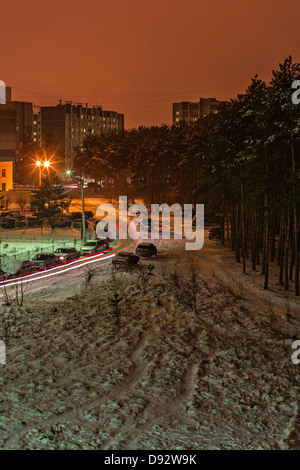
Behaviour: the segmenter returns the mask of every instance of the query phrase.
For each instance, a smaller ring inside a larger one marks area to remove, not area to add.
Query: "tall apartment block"
[[[11,101],[11,89],[6,86],[6,104],[0,104],[0,161],[15,161],[17,157],[17,151],[26,136],[32,137],[36,141],[38,145],[42,145],[46,136],[52,134],[60,146],[65,158],[65,168],[72,168],[74,153],[74,147],[82,145],[84,138],[88,135],[92,135],[99,136],[114,131],[119,131],[124,129],[124,115],[116,112],[103,110],[101,106],[88,107],[87,105],[79,104],[74,104],[71,102],[60,103],[56,106],[46,106],[38,107],[26,102]]]
[[[6,104],[0,104],[0,161],[15,161],[16,157],[16,152],[22,142],[26,136],[32,136],[33,130],[33,108],[32,103],[13,101],[7,101]]]
[[[71,168],[73,164],[74,154],[74,148],[82,145],[84,140],[87,135],[92,135],[99,136],[114,131],[119,131],[124,129],[124,115],[113,111],[104,111],[101,106],[88,107],[87,105],[77,104],[72,104],[72,102],[67,102],[63,104],[61,102],[56,106],[40,107],[40,112],[35,115],[34,128],[34,137],[38,144],[42,144],[46,136],[50,134],[53,135],[63,151],[65,158],[65,168]]]
[[[173,103],[173,125],[178,125],[180,121],[184,121],[188,123],[197,121],[200,117],[204,116],[217,112],[219,107],[222,102],[214,98],[199,98],[199,102],[187,102]]]

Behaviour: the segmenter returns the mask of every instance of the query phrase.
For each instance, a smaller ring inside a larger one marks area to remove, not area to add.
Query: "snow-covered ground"
[[[36,287],[26,290],[24,305],[1,306],[0,339],[5,340],[7,348],[7,365],[1,365],[0,422],[0,449],[272,449],[299,448],[298,409],[299,367],[291,363],[292,341],[298,337],[300,305],[291,294],[284,297],[273,281],[270,294],[261,289],[261,276],[255,273],[243,276],[229,251],[206,239],[204,249],[196,253],[184,251],[184,241],[156,241],[160,255],[153,261],[143,261],[140,268],[113,275],[109,261],[93,272],[81,272],[77,277],[65,276],[46,288]],[[116,292],[119,296],[120,322],[117,326],[112,301]],[[88,274],[93,276],[88,286]]]

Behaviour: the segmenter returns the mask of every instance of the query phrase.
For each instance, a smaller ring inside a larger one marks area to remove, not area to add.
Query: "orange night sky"
[[[1,71],[0,78],[13,87],[13,99],[31,101],[38,105],[57,104],[59,99],[102,105],[106,108],[125,113],[125,126],[129,128],[141,125],[171,123],[173,101],[196,100],[201,96],[228,99],[245,89],[254,73],[258,73],[261,78],[269,79],[271,70],[290,53],[295,61],[300,62],[300,31],[299,22],[300,0],[185,0],[126,0],[88,0],[14,0],[1,5]]]

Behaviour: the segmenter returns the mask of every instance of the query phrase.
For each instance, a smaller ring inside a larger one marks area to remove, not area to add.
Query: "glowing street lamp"
[[[50,162],[46,160],[44,161],[42,161],[38,160],[37,162],[36,160],[36,165],[39,170],[39,186],[41,186],[42,170],[42,166],[47,169],[51,166]]]

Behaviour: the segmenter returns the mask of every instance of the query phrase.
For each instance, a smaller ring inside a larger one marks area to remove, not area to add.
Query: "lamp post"
[[[45,161],[41,161],[39,160],[37,161],[36,162],[36,166],[38,167],[39,173],[39,186],[41,186],[42,172],[42,166],[48,169],[50,166],[50,162],[46,160]]]
[[[81,239],[83,239],[84,244],[86,241],[86,227],[85,212],[84,193],[84,179],[82,178],[79,179],[73,176],[71,171],[67,169],[66,173],[69,177],[70,176],[80,184],[81,193],[82,211],[82,226]]]
[[[41,165],[42,165],[41,161],[37,161],[36,164],[37,167],[39,171],[39,186],[41,186]]]

